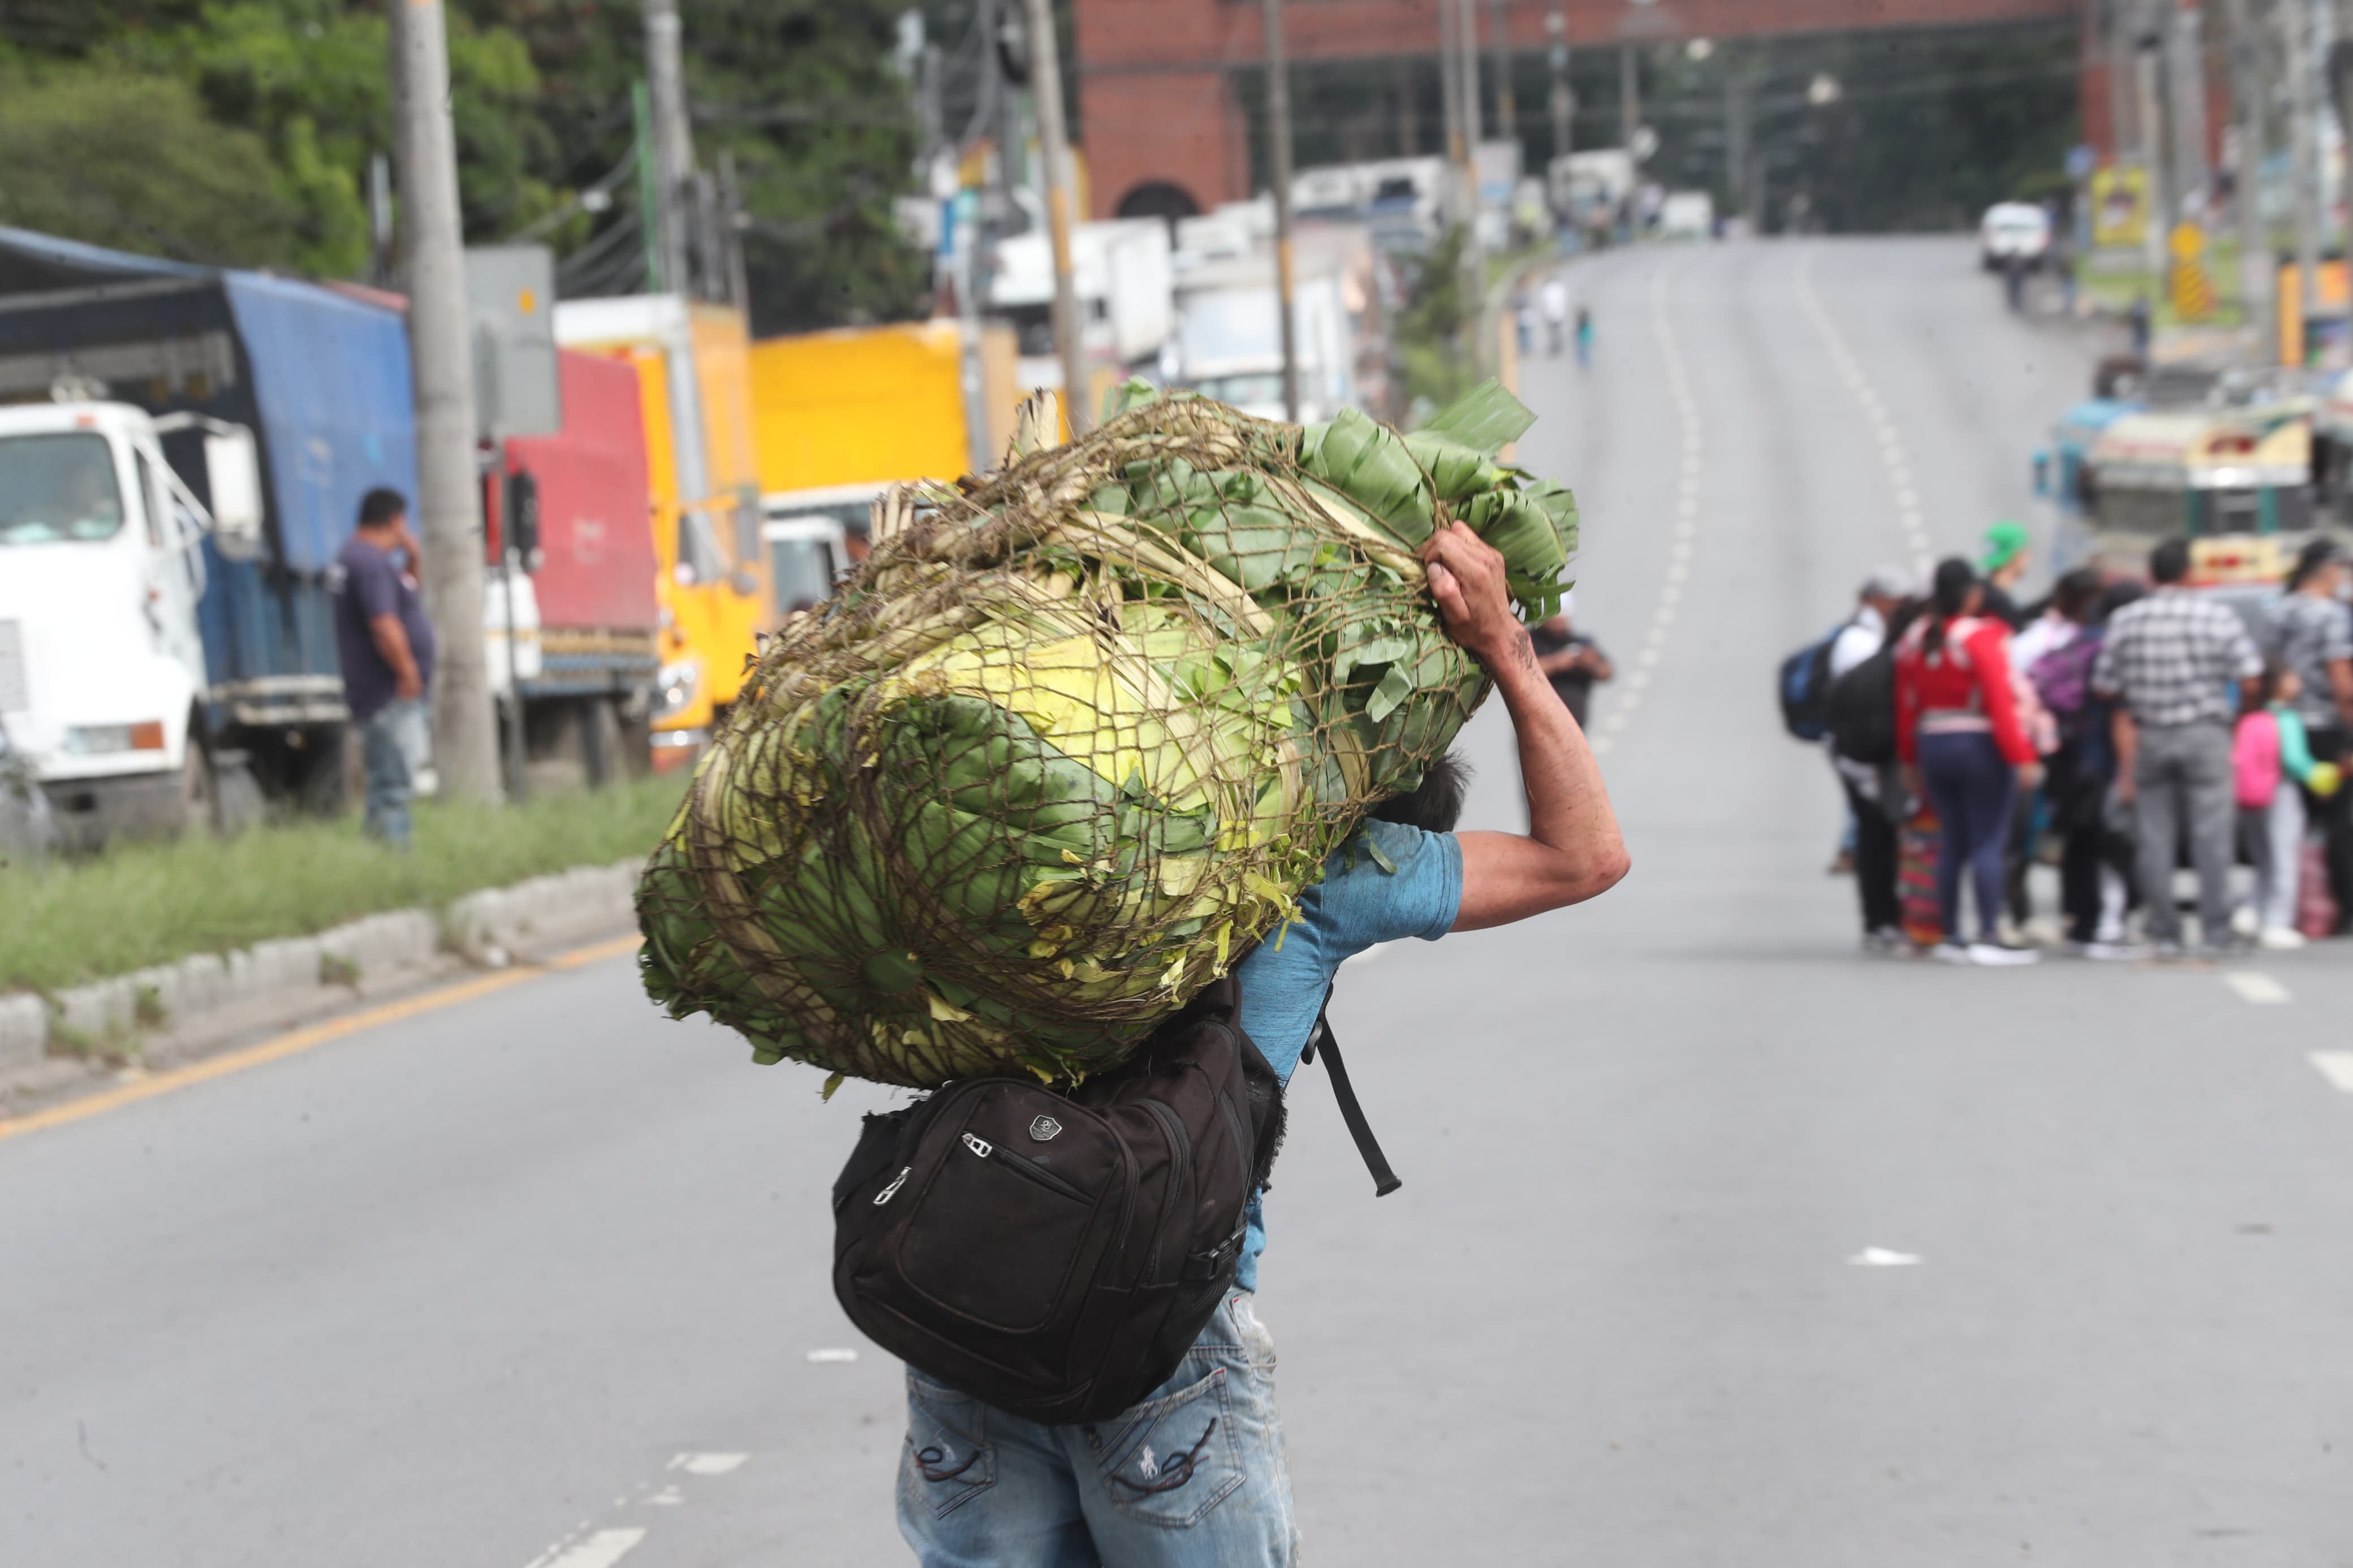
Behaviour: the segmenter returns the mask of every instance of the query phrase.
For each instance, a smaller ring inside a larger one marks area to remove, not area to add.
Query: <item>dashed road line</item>
[[[1666,575],[1646,637],[1636,657],[1636,668],[1611,700],[1591,746],[1597,755],[1607,754],[1640,710],[1678,612],[1692,567],[1702,494],[1704,443],[1700,410],[1668,308],[1667,278],[1663,272],[1653,277],[1649,289],[1651,325],[1677,416],[1680,447],[1674,522]]]
[[[612,1568],[642,1542],[649,1532],[642,1526],[602,1530],[571,1546],[534,1560],[529,1568]]]
[[[2284,1005],[2293,1001],[2293,994],[2285,985],[2272,975],[2251,970],[2226,971],[2222,976],[2224,983],[2243,1000],[2253,1005]]]
[[[1815,290],[1812,280],[1813,254],[1801,258],[1797,271],[1797,293],[1800,306],[1815,326],[1841,378],[1860,406],[1887,474],[1895,500],[1897,520],[1905,547],[1913,553],[1915,570],[1925,577],[1934,562],[1911,462],[1886,407]]]
[[[2337,1090],[2353,1095],[2353,1051],[2313,1051],[2308,1053],[2308,1059],[2316,1069]]]

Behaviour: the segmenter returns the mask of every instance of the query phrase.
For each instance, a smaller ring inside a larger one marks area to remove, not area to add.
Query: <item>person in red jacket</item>
[[[1936,955],[1950,962],[2002,964],[2034,963],[2037,950],[2000,937],[1998,921],[2002,905],[2004,851],[2014,803],[2040,779],[2036,752],[2021,718],[2009,664],[2009,629],[2001,621],[1981,615],[1984,584],[1968,561],[1953,557],[1936,567],[1931,610],[1917,619],[1897,647],[1895,676],[1898,755],[1915,795],[1924,792],[1936,813],[1942,835],[1936,884],[1945,936]],[[1959,894],[1965,868],[1972,882],[1979,937],[1967,942],[1960,933]]]

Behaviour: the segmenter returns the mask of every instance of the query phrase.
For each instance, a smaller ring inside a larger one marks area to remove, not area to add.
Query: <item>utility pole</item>
[[[2170,26],[2167,28],[2168,58],[2167,63],[2173,151],[2171,190],[2177,210],[2171,216],[2204,222],[2211,187],[2211,174],[2208,160],[2208,132],[2203,24],[2197,0],[2187,0],[2170,11]]]
[[[2163,38],[2161,7],[2152,16],[2145,14],[2146,28],[2137,42],[2136,74],[2144,159],[2147,218],[2144,235],[2144,261],[2150,281],[2152,312],[2156,310],[2167,279],[2167,240],[2173,215],[2166,180],[2165,135],[2160,78]]]
[[[1063,370],[1063,405],[1072,438],[1084,434],[1092,425],[1091,411],[1086,408],[1085,357],[1081,338],[1082,320],[1075,289],[1072,253],[1072,179],[1051,0],[1027,0],[1029,75],[1045,168],[1048,214],[1055,283],[1051,323]]]
[[[1493,72],[1496,83],[1496,124],[1498,140],[1515,140],[1517,135],[1517,114],[1515,96],[1512,79],[1512,56],[1508,34],[1508,0],[1491,0],[1491,26]]]
[[[2267,76],[2263,31],[2253,19],[2253,0],[2225,0],[2230,42],[2233,106],[2236,123],[2233,208],[2241,242],[2240,279],[2243,315],[2261,331],[2270,331],[2275,320],[2273,298],[2275,270],[2260,199],[2260,173],[2266,155]]]
[[[1566,15],[1557,4],[1546,19],[1550,41],[1548,58],[1551,78],[1549,106],[1553,130],[1553,151],[1555,159],[1567,159],[1573,150],[1573,103],[1569,83],[1570,47],[1567,37]]]
[[[2316,68],[2308,45],[2311,20],[2306,13],[2308,0],[2276,0],[2282,32],[2283,63],[2290,86],[2289,115],[2292,133],[2295,223],[2301,321],[2308,326],[2318,301],[2317,275],[2320,257],[2319,168]],[[2296,345],[2297,363],[2304,362],[2303,344]]]
[[[1268,83],[1268,122],[1276,228],[1276,268],[1285,420],[1295,425],[1301,418],[1297,335],[1293,304],[1294,279],[1293,184],[1293,127],[1282,23],[1282,0],[1263,0],[1265,61]]]
[[[1454,0],[1438,0],[1437,9],[1440,30],[1439,63],[1448,187],[1447,217],[1451,223],[1468,223],[1468,206],[1462,188],[1469,157],[1461,105],[1461,75],[1455,60],[1456,30]]]
[[[404,269],[408,304],[419,491],[414,500],[422,547],[425,595],[440,642],[433,697],[435,758],[446,792],[454,798],[496,804],[502,798],[484,633],[483,563],[471,359],[444,12],[440,0],[388,0]]]
[[[1747,171],[1750,132],[1750,109],[1747,80],[1736,62],[1731,62],[1725,73],[1726,169],[1725,173],[1727,190],[1734,208],[1746,215],[1749,192]]]
[[[1464,109],[1466,137],[1475,160],[1475,149],[1485,139],[1484,110],[1482,89],[1477,0],[1458,0],[1461,34],[1457,60],[1463,76],[1462,99]]]
[[[2141,134],[2137,113],[2135,43],[2137,28],[2136,8],[2139,0],[2109,0],[2106,7],[2110,129],[2114,158],[2117,166],[2128,166],[2142,162],[2139,153]]]
[[[1621,146],[1631,152],[1641,118],[1638,53],[1634,45],[1626,43],[1620,46],[1620,116]]]
[[[687,190],[693,162],[681,57],[681,30],[676,0],[644,0],[644,17],[655,166],[656,228],[662,271],[659,289],[690,296],[697,292],[691,271]]]

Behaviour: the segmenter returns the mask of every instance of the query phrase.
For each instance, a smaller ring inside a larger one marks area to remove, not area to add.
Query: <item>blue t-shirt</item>
[[[384,552],[355,535],[343,547],[328,576],[334,606],[336,634],[348,707],[354,723],[363,722],[391,702],[396,693],[396,676],[376,647],[368,623],[387,613],[399,616],[422,682],[429,686],[436,655],[435,637],[414,579]]]
[[[1463,859],[1456,837],[1370,820],[1326,861],[1324,880],[1301,894],[1302,921],[1265,939],[1236,969],[1241,988],[1240,1024],[1286,1083],[1295,1068],[1336,971],[1347,959],[1379,943],[1409,937],[1435,941],[1451,930],[1461,909]],[[1239,1289],[1256,1289],[1256,1263],[1266,1244],[1260,1198],[1254,1194],[1248,1211],[1248,1236],[1235,1281]]]

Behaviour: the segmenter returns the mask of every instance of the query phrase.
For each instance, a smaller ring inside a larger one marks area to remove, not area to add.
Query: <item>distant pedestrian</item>
[[[1573,599],[1565,598],[1562,612],[1532,628],[1531,636],[1539,666],[1581,730],[1587,727],[1591,688],[1614,679],[1614,666],[1593,638],[1572,628]]]
[[[2126,921],[2133,900],[2135,867],[2132,837],[2117,825],[2111,799],[2116,772],[2112,704],[2092,689],[2091,679],[2112,613],[2143,595],[2139,585],[2126,581],[2101,589],[2096,573],[2085,570],[2063,576],[2053,597],[2056,612],[2082,625],[2063,641],[2051,635],[2045,650],[2029,658],[2028,641],[2035,627],[2013,642],[2014,661],[2023,666],[2059,729],[2060,747],[2048,757],[2042,792],[2052,828],[2061,837],[2061,901],[2069,951],[2094,960],[2130,960],[2143,954],[2130,941]],[[2090,594],[2081,592],[2088,577]]]
[[[1562,350],[1571,307],[1570,289],[1564,278],[1556,273],[1546,279],[1540,290],[1540,300],[1546,329],[1548,356],[1557,358]]]
[[[1849,806],[1852,826],[1852,868],[1856,880],[1864,950],[1871,952],[1892,953],[1908,951],[1898,890],[1898,826],[1910,813],[1910,804],[1901,780],[1892,766],[1858,761],[1841,754],[1835,728],[1824,740]],[[1899,568],[1885,566],[1874,570],[1861,585],[1855,614],[1832,642],[1827,669],[1834,692],[1841,679],[1880,654],[1913,592],[1912,579]],[[1831,698],[1834,716],[1840,698]]]
[[[2325,538],[2307,544],[2289,579],[2279,618],[2280,655],[2298,679],[2300,691],[2294,703],[2316,760],[2353,765],[2353,611],[2343,599],[2352,571],[2341,548]],[[2339,935],[2353,918],[2353,791],[2340,790],[2327,796],[2307,792],[2306,805],[2323,830],[2329,886],[2339,911]]]
[[[1576,310],[1574,334],[1577,358],[1580,369],[1589,369],[1594,338],[1594,328],[1590,313],[1588,308],[1580,304]]]
[[[1523,285],[1514,289],[1510,301],[1515,332],[1516,350],[1523,356],[1530,355],[1534,350],[1535,314],[1534,300],[1528,289]]]
[[[1931,607],[1905,632],[1895,660],[1898,754],[1933,805],[1941,831],[1936,889],[1944,933],[1936,956],[1948,962],[2000,964],[2031,963],[2040,956],[2034,948],[2000,934],[2004,847],[2017,798],[2039,782],[2040,771],[2032,743],[2022,728],[2009,665],[2007,627],[1982,613],[1983,585],[1968,561],[1952,557],[1936,568]],[[1973,890],[1978,937],[1965,941],[1958,913],[1963,877]]]
[[[2025,306],[2024,293],[2029,264],[2024,257],[2014,252],[2003,258],[2002,266],[2007,308],[2014,313],[2022,313]]]
[[[407,523],[405,499],[396,490],[378,487],[363,497],[355,532],[338,555],[330,576],[346,703],[360,737],[365,784],[365,830],[394,847],[407,848],[411,839],[410,801],[428,749],[425,697],[433,673],[436,637],[418,593],[421,550]]]
[[[2114,729],[2118,760],[2117,795],[2133,806],[2141,890],[2146,900],[2149,935],[2165,957],[2184,953],[2179,917],[2171,891],[2179,846],[2186,831],[2199,879],[2201,944],[2210,950],[2228,944],[2233,812],[2232,752],[2232,685],[2254,681],[2263,663],[2239,617],[2223,604],[2202,597],[2185,585],[2190,558],[2187,540],[2175,538],[2157,545],[2149,559],[2156,592],[2115,614],[2092,676],[2094,691],[2121,700]]]
[[[1982,613],[2000,619],[2013,632],[2023,630],[2027,620],[2014,595],[2032,565],[2030,531],[2023,523],[2003,519],[1989,528],[1984,537],[1986,549],[1981,561],[1984,585]]]
[[[2147,295],[2136,296],[2127,311],[2127,322],[2134,355],[2146,363],[2150,349],[2152,331],[2150,305]]]
[[[2306,939],[2296,928],[2299,870],[2306,834],[2305,788],[2315,779],[2315,763],[2295,704],[2299,683],[2295,671],[2278,659],[2268,661],[2255,694],[2262,703],[2241,714],[2234,731],[2233,769],[2241,847],[2257,873],[2253,906],[2260,946],[2289,951],[2305,946]]]

